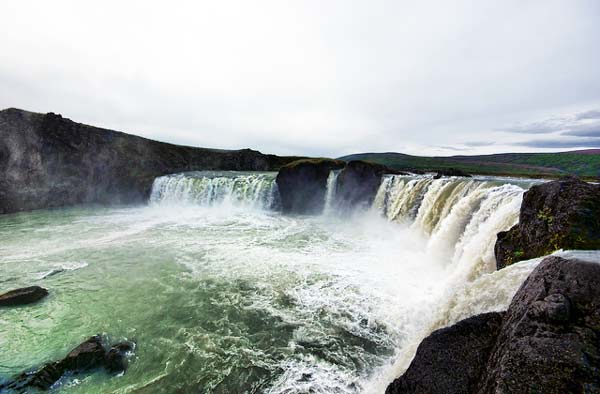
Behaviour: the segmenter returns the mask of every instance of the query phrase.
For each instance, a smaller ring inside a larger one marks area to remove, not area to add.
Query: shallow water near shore
[[[73,208],[0,216],[0,290],[36,284],[50,289],[50,297],[35,305],[0,311],[0,375],[4,378],[62,356],[92,334],[105,333],[116,339],[134,339],[139,346],[126,374],[114,378],[102,372],[67,379],[52,390],[63,393],[362,393],[381,392],[403,366],[399,360],[409,359],[420,338],[437,325],[452,323],[467,313],[503,309],[533,266],[517,265],[502,287],[478,305],[479,295],[467,296],[469,286],[491,271],[489,235],[515,223],[523,188],[500,181],[386,178],[372,210],[343,217],[334,214],[312,217],[283,215],[271,209],[276,202],[265,190],[272,187],[272,175],[231,174],[226,176],[212,173],[157,181],[152,203],[143,207],[115,208]],[[456,296],[465,306],[445,304]]]

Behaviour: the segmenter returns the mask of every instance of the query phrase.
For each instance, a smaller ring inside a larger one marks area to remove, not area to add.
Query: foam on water
[[[430,177],[385,176],[370,210],[342,218],[334,213],[336,173],[330,175],[323,217],[284,216],[276,211],[278,196],[273,174],[207,172],[180,174],[156,178],[149,207],[118,209],[75,209],[34,212],[0,218],[0,274],[5,286],[30,285],[40,280],[51,289],[51,298],[29,309],[9,310],[0,318],[0,375],[7,376],[45,360],[56,358],[82,339],[101,330],[114,336],[138,339],[139,351],[127,374],[111,379],[98,373],[67,384],[60,391],[72,393],[149,392],[348,393],[379,393],[407,367],[420,340],[433,330],[475,313],[503,309],[536,262],[521,262],[498,272],[494,270],[493,249],[496,233],[516,224],[522,193],[530,183],[493,179],[434,179]],[[84,262],[88,264],[64,275],[41,275],[69,262]]]

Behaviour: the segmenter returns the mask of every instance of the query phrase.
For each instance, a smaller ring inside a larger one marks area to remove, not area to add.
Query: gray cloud
[[[495,142],[485,141],[469,141],[471,142],[467,142],[463,143],[463,145],[471,147],[479,147],[492,146],[496,144]]]
[[[594,119],[600,119],[600,110],[590,110],[592,111],[588,111],[577,114],[576,118],[577,120]]]
[[[521,142],[514,143],[513,145],[533,148],[600,148],[600,138],[584,138],[580,139],[571,139],[567,140],[549,139],[545,139],[533,140]]]

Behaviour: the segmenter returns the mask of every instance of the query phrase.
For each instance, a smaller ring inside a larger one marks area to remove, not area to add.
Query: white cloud
[[[517,135],[497,132],[498,126],[568,111],[575,114],[600,104],[600,51],[600,3],[593,0],[548,0],[484,2],[474,0],[448,1],[278,1],[274,0],[201,2],[109,1],[98,2],[21,0],[0,3],[0,107],[16,107],[43,112],[54,111],[78,121],[109,127],[177,143],[224,148],[252,147],[266,152],[337,156],[358,151],[403,151],[408,153],[435,154],[468,148],[466,152],[483,153],[511,149],[523,139]]]

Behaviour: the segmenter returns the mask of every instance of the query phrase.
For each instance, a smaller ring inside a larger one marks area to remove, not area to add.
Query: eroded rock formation
[[[575,393],[600,393],[600,263],[551,256],[543,260],[527,279],[514,297],[506,313],[478,315],[460,322],[453,326],[436,331],[422,342],[412,363],[406,372],[388,387],[387,393],[437,393],[441,394],[464,393],[490,394],[495,393],[539,393],[552,394]]]
[[[518,261],[547,255],[559,249],[600,249],[600,186],[584,182],[574,176],[560,180],[533,186],[524,194],[520,212],[519,223],[508,231],[499,233],[495,248],[497,267],[499,269]]]
[[[283,165],[299,158],[266,155],[249,149],[232,151],[198,148],[169,144],[119,132],[80,124],[53,113],[41,114],[15,109],[0,110],[0,214],[27,210],[65,206],[84,203],[134,203],[147,201],[153,181],[158,175],[195,170],[276,170]]]
[[[48,390],[62,377],[68,373],[75,375],[104,367],[109,373],[117,373],[125,371],[128,363],[127,357],[135,348],[134,343],[127,341],[118,343],[109,348],[103,337],[96,335],[85,341],[69,352],[66,357],[61,360],[48,363],[33,371],[26,371],[4,384],[0,384],[0,393],[7,389],[12,392],[25,393],[35,390]]]
[[[349,161],[339,175],[337,181],[336,201],[341,208],[369,207],[374,199],[381,182],[382,174],[398,174],[399,172],[382,165],[374,163],[362,161]]]
[[[283,166],[278,173],[276,180],[281,199],[282,210],[287,213],[313,214],[322,212],[324,207],[327,181],[330,171],[343,168],[345,164],[343,161],[328,159],[307,159],[296,161]]]

